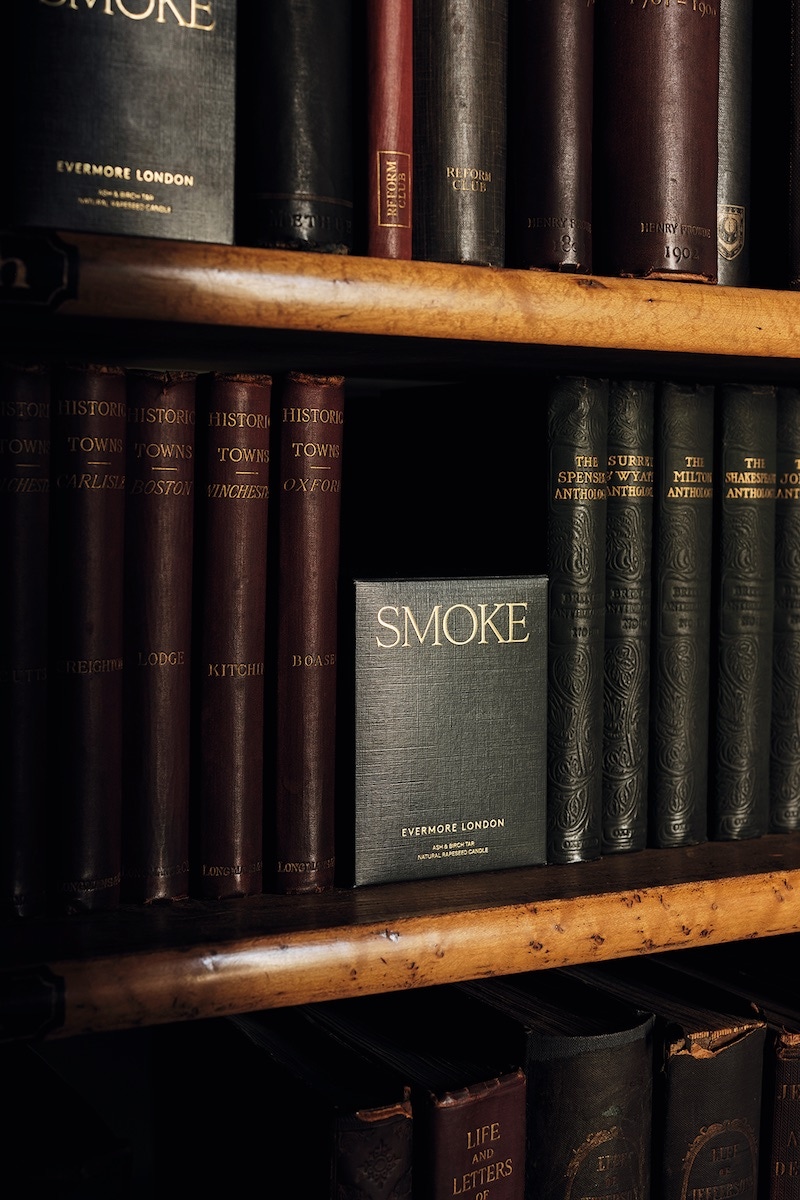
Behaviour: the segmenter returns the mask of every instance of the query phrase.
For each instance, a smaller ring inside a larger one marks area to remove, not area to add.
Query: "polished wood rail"
[[[67,287],[50,298],[59,315],[179,323],[190,325],[300,331],[643,352],[784,359],[800,358],[800,293],[624,279],[308,253],[273,251],[242,247],[59,232],[52,240],[69,256]],[[17,276],[5,271],[0,299],[7,301],[6,312],[27,295]],[[10,260],[16,251],[6,244],[3,259]]]
[[[265,896],[215,905],[188,902],[50,921],[17,922],[0,927],[0,1031],[5,1038],[52,1037],[149,1025],[461,980],[800,931],[800,834],[767,836],[751,842],[709,844],[685,850],[650,850],[567,866],[539,867],[332,892],[312,897]]]

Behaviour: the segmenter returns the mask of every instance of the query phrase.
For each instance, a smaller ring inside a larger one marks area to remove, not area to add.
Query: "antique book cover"
[[[354,206],[354,164],[353,29],[352,0],[272,0],[268,3],[240,5],[238,80],[236,241],[241,244],[293,250],[346,254],[353,250]]]
[[[270,435],[271,377],[264,374],[211,372],[197,380],[196,542],[194,562],[192,784],[195,808],[190,847],[193,887],[203,899],[223,899],[261,893],[263,885],[263,848],[267,542],[270,476]]]
[[[500,266],[505,264],[507,125],[506,94],[508,22],[508,0],[421,0],[414,4],[414,156],[415,160],[413,258],[428,261]]]
[[[606,598],[604,652],[604,699],[602,813],[603,854],[644,849],[647,837],[652,547],[654,488],[654,381],[618,380],[609,382],[608,449],[608,485],[605,570]]]
[[[0,560],[3,564],[0,597],[0,795],[0,912],[3,917],[36,915],[44,912],[47,896],[46,856],[48,729],[48,604],[50,496],[50,369],[43,364],[4,363],[0,368]]]
[[[10,211],[10,224],[221,243],[233,241],[236,0],[173,0],[168,4],[77,3],[14,3],[15,23],[8,57],[16,66]]]
[[[695,0],[690,3],[634,3],[630,0],[606,0],[595,7],[594,180],[594,268],[599,274],[714,283],[717,279],[717,192],[720,11],[723,5]]]
[[[756,1200],[766,1023],[755,1014],[743,1015],[732,1006],[721,1007],[706,999],[696,980],[681,981],[674,972],[658,972],[645,955],[633,958],[566,968],[566,973],[654,1014],[653,1055],[653,1131],[651,1177],[653,1193],[665,1200],[684,1200],[688,1196],[712,1193],[721,1186],[744,1200]]]
[[[422,1200],[447,1200],[459,1196],[488,1194],[495,1200],[525,1200],[525,1127],[527,1086],[524,1072],[505,1033],[486,1019],[482,1011],[450,984],[397,993],[389,993],[307,1005],[302,1010],[308,1020],[341,1041],[353,1055],[370,1059],[410,1088],[413,1117],[413,1196]]]
[[[657,383],[655,413],[655,479],[653,549],[653,584],[648,841],[654,847],[686,846],[704,842],[707,836],[707,793],[709,773],[709,729],[714,467],[714,386],[666,380]]]
[[[717,274],[719,285],[746,286],[750,283],[751,171],[752,165],[753,16],[754,0],[729,0],[720,8],[720,43],[718,131],[717,226]]]
[[[777,388],[777,477],[775,520],[775,561],[770,772],[770,810],[769,831],[786,832],[800,829],[800,659],[800,387],[783,384]]]
[[[458,986],[485,1010],[474,1022],[477,1027],[490,1026],[503,1035],[521,1061],[527,1080],[526,1123],[527,1134],[526,1195],[548,1200],[575,1200],[579,1197],[608,1195],[609,1189],[622,1196],[641,1197],[649,1195],[652,1116],[652,1015],[611,997],[599,997],[596,991],[554,969],[468,982]]]
[[[193,539],[195,499],[195,373],[129,369],[127,373],[127,454],[125,514],[124,677],[123,899],[137,903],[175,899],[189,894],[190,720]]]
[[[724,840],[756,837],[768,832],[770,804],[769,773],[774,621],[777,397],[773,385],[724,383],[717,387],[716,432],[719,488],[716,495],[711,674],[711,693],[715,698],[712,712],[711,743],[711,787],[709,793],[709,837]]]
[[[345,413],[344,377],[291,372],[282,379],[274,410],[275,482],[270,539],[271,546],[269,647],[271,666],[269,724],[274,761],[267,784],[266,889],[286,893],[320,892],[333,886],[335,866],[336,730],[338,655],[338,591]]]
[[[509,7],[508,78],[508,171],[507,266],[587,273],[592,272],[592,164],[594,31],[595,5],[584,0],[511,0]]]
[[[600,857],[602,844],[603,724],[607,483],[608,385],[605,379],[586,377],[559,377],[551,384],[547,398],[548,491],[546,517],[549,590],[547,855],[550,862],[576,862]]]
[[[535,577],[355,580],[355,746],[354,883],[358,885],[535,864],[545,862],[546,678],[546,579]]]
[[[410,259],[412,255],[413,199],[413,0],[366,0],[367,67],[367,254],[377,257]]]
[[[52,384],[51,462],[52,474],[50,608],[51,660],[49,669],[51,710],[49,845],[52,851],[53,897],[58,909],[79,912],[117,907],[120,899],[122,802],[124,522],[126,454],[126,387],[124,370],[116,365],[72,363],[54,372]]]

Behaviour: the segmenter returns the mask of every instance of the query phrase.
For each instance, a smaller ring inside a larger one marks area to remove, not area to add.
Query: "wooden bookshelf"
[[[800,835],[769,835],[750,842],[711,843],[685,850],[649,850],[566,866],[548,866],[332,892],[317,896],[265,896],[219,904],[186,901],[168,906],[124,907],[118,912],[8,925],[0,929],[3,969],[0,975],[0,1032],[5,1038],[54,1037],[142,1026],[454,981],[800,931]]]
[[[37,919],[0,926],[0,1037],[61,1037],[513,972],[800,931],[800,834],[666,851],[649,850],[571,866],[541,867],[295,897],[268,896],[216,905],[191,901],[59,920]],[[331,357],[352,378],[483,370],[612,369],[765,378],[800,378],[800,293],[739,289],[295,253],[62,233],[0,239],[0,348],[7,352],[94,354],[131,363],[189,361],[200,367],[234,361],[241,368],[330,365]],[[55,257],[56,283],[41,287],[34,260],[44,247]],[[40,290],[22,288],[14,262],[29,264]]]

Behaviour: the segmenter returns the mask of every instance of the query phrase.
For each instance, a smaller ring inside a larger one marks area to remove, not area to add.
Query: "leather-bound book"
[[[410,260],[412,253],[413,195],[413,0],[366,0],[367,66],[367,252],[370,256]]]
[[[335,863],[336,715],[338,635],[338,597],[345,392],[344,377],[289,372],[284,378],[275,408],[275,436],[277,455],[271,540],[274,584],[270,635],[275,662],[271,683],[275,717],[269,722],[276,766],[267,782],[267,884],[282,893],[318,892],[333,887]]]
[[[716,437],[719,488],[716,495],[711,690],[713,694],[709,836],[720,841],[759,837],[768,831],[770,802],[769,789],[774,610],[777,397],[773,385],[724,383],[717,387]]]
[[[272,1186],[285,1186],[288,1195],[297,1187],[297,1164],[294,1157],[280,1152],[296,1138],[298,1113],[303,1115],[303,1187],[314,1200],[411,1200],[413,1177],[413,1115],[409,1085],[399,1080],[395,1070],[360,1054],[308,1018],[302,1006],[237,1015],[229,1019],[246,1041],[240,1053],[242,1067],[267,1083],[267,1112],[260,1114],[276,1151],[270,1173]]]
[[[216,243],[232,243],[234,228],[235,73],[237,0],[176,0],[170,3],[48,2],[10,5],[3,39],[14,90],[10,138],[8,219],[11,224]]]
[[[556,864],[599,858],[602,846],[602,805],[605,579],[607,491],[608,382],[602,378],[564,376],[552,381],[547,398],[548,477],[547,522],[547,569],[549,583],[547,858]]]
[[[533,865],[546,861],[547,583],[545,576],[483,578],[363,579],[355,580],[354,783],[354,883],[358,885]]]
[[[612,1162],[615,1173],[614,1191],[631,1196],[649,1195],[653,1070],[652,1047],[653,1016],[612,997],[599,997],[596,991],[555,969],[473,981],[458,986],[477,1006],[476,1028],[489,1027],[504,1038],[524,1068],[527,1084],[526,1111],[526,1196],[560,1200],[566,1195],[597,1196],[606,1194]]]
[[[654,487],[654,382],[625,380],[609,382],[608,423],[608,489],[606,535],[606,605],[605,609],[602,840],[603,854],[643,849],[647,840],[652,546]]]
[[[353,249],[354,181],[352,0],[271,0],[266,4],[239,6],[239,104],[237,118],[237,242],[247,245],[346,254]]]
[[[413,1196],[422,1200],[441,1200],[487,1193],[495,1200],[522,1200],[525,1196],[526,1120],[526,1078],[509,1037],[452,984],[302,1006],[306,1019],[347,1045],[354,1056],[368,1058],[410,1089],[413,1118]]]
[[[651,1161],[651,1192],[665,1200],[684,1200],[689,1196],[709,1195],[721,1188],[745,1200],[756,1200],[766,1023],[755,1013],[743,1014],[738,1005],[719,1006],[694,979],[681,980],[676,972],[660,971],[643,954],[629,959],[567,968],[565,972],[626,1003],[652,1012],[655,1018],[653,1033],[653,1135]]]
[[[197,379],[197,484],[193,633],[193,802],[196,808],[191,827],[192,889],[205,899],[226,899],[261,893],[263,884],[263,819],[267,545],[270,475],[270,432],[271,376],[261,374],[210,372]]]
[[[508,0],[421,0],[414,4],[414,208],[413,254],[416,259],[478,265],[505,265],[507,123],[506,94],[507,66]]]
[[[48,606],[50,489],[50,369],[38,364],[4,363],[0,369],[0,561],[4,564],[0,592],[0,795],[0,913],[3,917],[39,915],[45,910],[47,895],[46,857],[48,728]]]
[[[587,273],[592,271],[592,171],[594,4],[582,0],[511,0],[509,9],[508,78],[508,167],[507,266]]]
[[[714,386],[662,379],[656,386],[654,439],[655,455],[653,550],[652,629],[648,844],[664,848],[698,844],[706,840],[709,743],[709,682],[711,637],[713,504],[714,486]]]
[[[717,192],[720,5],[704,3],[633,3],[629,0],[606,0],[595,9],[594,212],[594,269],[599,274],[715,283],[717,278]]]
[[[719,285],[745,286],[750,283],[751,176],[753,56],[753,0],[729,0],[720,6],[720,52],[719,75],[717,209],[717,274]]]
[[[770,810],[769,831],[788,832],[800,829],[800,676],[800,388],[793,385],[782,385],[777,387],[777,476],[775,522],[775,559],[770,772]]]
[[[127,375],[127,455],[125,533],[125,646],[123,838],[122,898],[137,903],[175,899],[189,894],[190,714],[193,534],[194,514],[195,374],[131,369]]]
[[[51,634],[50,791],[52,804],[49,825],[53,855],[55,906],[69,912],[115,908],[120,900],[121,853],[123,690],[123,577],[126,446],[126,375],[120,367],[79,363],[59,369],[52,378],[52,476],[50,614]]]

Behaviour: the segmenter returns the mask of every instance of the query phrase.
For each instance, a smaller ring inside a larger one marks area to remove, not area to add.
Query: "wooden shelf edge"
[[[317,897],[260,897],[211,910],[192,904],[174,909],[72,919],[67,924],[73,940],[66,956],[51,937],[52,955],[31,948],[0,976],[0,1032],[4,1038],[55,1037],[200,1018],[390,990],[400,990],[475,978],[800,931],[800,836],[790,835],[743,843],[713,844],[688,851],[650,851],[567,867],[548,867],[348,891]],[[102,946],[104,932],[128,950],[112,952]],[[126,926],[135,936],[121,937]]]
[[[283,251],[61,232],[47,237],[68,256],[68,284],[50,294],[47,303],[60,315],[271,329],[664,353],[786,359],[800,358],[800,293],[662,281],[650,281]],[[37,234],[22,235],[29,246],[37,245]],[[13,297],[14,287],[5,286],[2,298]]]

